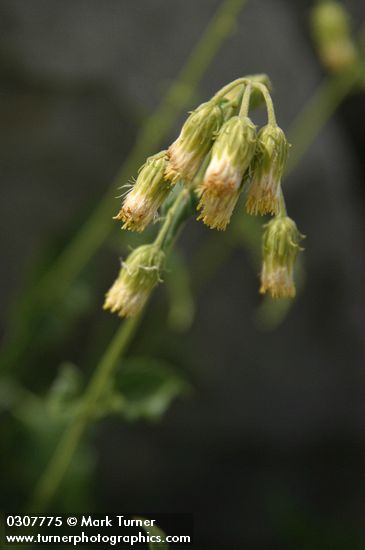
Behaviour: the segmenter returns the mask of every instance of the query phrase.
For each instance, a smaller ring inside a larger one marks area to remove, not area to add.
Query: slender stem
[[[52,499],[60,484],[79,443],[92,417],[98,401],[102,396],[118,364],[118,361],[126,350],[136,331],[142,316],[141,313],[134,318],[124,321],[109,344],[96,369],[85,391],[78,415],[66,429],[36,489],[34,498],[29,506],[29,510],[38,512],[45,509]],[[186,209],[190,200],[190,189],[183,188],[168,211],[164,222],[154,243],[166,251],[170,248],[187,216]]]
[[[248,82],[244,92],[240,109],[239,114],[239,116],[245,117],[249,116],[248,115],[250,104],[250,100],[252,88],[251,82]]]
[[[184,187],[176,198],[175,201],[168,211],[166,215],[165,219],[159,232],[154,242],[155,245],[160,247],[166,250],[168,238],[171,231],[174,219],[181,208],[186,206],[186,203],[190,193],[189,189]]]
[[[255,87],[260,90],[264,98],[266,105],[268,117],[268,123],[274,126],[276,126],[277,125],[275,112],[273,102],[270,93],[268,89],[264,84],[257,82],[253,82],[254,87]]]
[[[277,214],[281,217],[283,217],[287,216],[287,212],[285,198],[282,189],[280,189],[280,197],[279,210],[279,214]]]
[[[222,88],[215,94],[214,99],[218,101],[228,94],[235,88],[240,85],[245,85],[249,81],[244,76],[233,81],[226,85]]]
[[[263,73],[261,74],[256,74],[238,78],[232,81],[223,87],[215,94],[214,99],[221,100],[225,96],[229,94],[234,88],[240,85],[245,85],[249,83],[249,82],[253,83],[254,82],[264,84],[262,85],[271,84],[267,75]]]
[[[88,425],[98,401],[103,394],[117,365],[119,360],[125,352],[135,333],[141,319],[141,315],[123,322],[110,343],[101,359],[98,366],[93,375],[86,390],[77,416],[65,431],[58,444],[53,455],[40,480],[35,492],[34,497],[29,506],[29,510],[38,512],[44,510],[54,495],[69,465],[80,440]]]
[[[7,339],[7,345],[4,350],[2,363],[4,368],[14,367],[17,360],[30,344],[38,327],[31,325],[29,320],[30,314],[35,308],[56,303],[63,297],[74,280],[105,241],[114,227],[110,220],[110,213],[115,207],[115,189],[129,179],[143,161],[145,157],[158,148],[163,139],[169,134],[181,111],[188,103],[219,49],[233,30],[237,17],[248,0],[223,0],[179,74],[168,90],[158,109],[147,119],[138,136],[136,143],[109,190],[85,223],[52,265],[48,272],[38,282],[37,286],[20,301],[15,311]]]

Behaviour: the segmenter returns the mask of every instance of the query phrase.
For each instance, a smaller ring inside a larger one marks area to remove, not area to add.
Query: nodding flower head
[[[198,208],[200,214],[198,218],[211,228],[224,230],[229,222],[241,190],[243,177],[249,167],[255,151],[256,143],[256,127],[248,117],[234,116],[222,126],[222,127],[213,147],[209,164],[202,180],[198,187],[198,193],[200,197]]]
[[[164,174],[167,162],[167,152],[163,151],[148,158],[143,166],[140,168],[136,182],[123,201],[122,208],[114,219],[123,221],[122,228],[140,232],[156,217],[159,208],[169,193],[170,189],[170,183],[164,179]]]
[[[138,314],[142,309],[147,301],[150,294],[153,289],[161,280],[161,274],[164,266],[165,258],[165,254],[155,244],[141,246],[134,250],[123,263],[118,277],[106,295],[104,309],[108,309],[122,317],[132,317]]]
[[[296,292],[293,276],[294,265],[298,252],[302,250],[299,245],[300,241],[304,237],[300,234],[294,221],[287,216],[283,217],[280,216],[273,219],[265,226],[263,238],[263,262],[261,274],[261,283],[260,292],[263,293],[269,292],[273,298],[294,297]]]
[[[357,52],[351,34],[351,29],[349,16],[344,6],[339,2],[335,0],[324,0],[316,4],[311,13],[311,23],[313,38],[315,42],[321,62],[330,72],[337,73],[342,71],[354,64],[357,58]]]
[[[213,140],[223,121],[223,116],[222,111],[217,102],[212,100],[201,105],[194,111],[190,115],[184,124],[178,137],[168,149],[169,161],[165,172],[166,178],[170,180],[174,183],[180,179],[184,179],[187,184],[191,182],[211,147]]]
[[[270,213],[274,215],[278,214],[280,205],[280,200],[281,188],[280,190],[281,178],[285,167],[288,154],[289,145],[284,133],[278,126],[269,124],[259,131],[258,135],[256,156],[254,163],[252,179],[249,187],[246,205],[248,213],[256,215],[261,213],[261,215]]]

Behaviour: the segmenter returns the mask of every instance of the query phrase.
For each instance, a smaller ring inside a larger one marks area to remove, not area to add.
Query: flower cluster
[[[122,229],[142,231],[157,218],[158,211],[178,182],[192,197],[196,196],[197,219],[212,229],[225,230],[230,221],[242,191],[246,193],[246,209],[249,214],[258,215],[272,214],[276,218],[266,226],[264,237],[264,251],[261,292],[270,292],[273,297],[294,296],[293,269],[295,257],[298,250],[299,233],[295,234],[291,221],[286,215],[281,187],[281,179],[285,168],[289,146],[283,130],[277,125],[267,77],[261,75],[237,79],[220,90],[209,100],[190,113],[178,136],[168,149],[148,158],[140,170],[136,182],[124,198],[120,211],[115,218],[123,222]],[[136,315],[144,305],[152,288],[160,281],[165,250],[158,237],[154,244],[138,248],[127,258],[116,281],[106,296],[105,307],[124,316]],[[248,112],[260,102],[265,102],[268,115],[268,124],[258,131]]]

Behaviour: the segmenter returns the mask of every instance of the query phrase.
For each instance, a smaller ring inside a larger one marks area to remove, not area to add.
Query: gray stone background
[[[364,147],[363,143],[364,97],[359,94],[345,102],[286,182],[289,210],[306,236],[305,287],[285,322],[273,332],[260,332],[253,319],[258,302],[256,276],[244,252],[237,251],[197,295],[197,315],[190,333],[169,338],[162,319],[157,328],[150,310],[133,352],[141,350],[174,359],[192,380],[196,393],[190,400],[177,403],[158,426],[123,425],[115,421],[105,422],[96,443],[100,457],[94,496],[99,510],[194,511],[201,548],[286,548],[291,535],[301,549],[300,529],[322,532],[362,530],[365,504],[365,470],[364,213]],[[0,222],[2,226],[1,321],[4,327],[11,305],[33,259],[53,239],[66,239],[107,188],[133,143],[142,117],[155,108],[192,48],[218,4],[215,0],[0,0],[0,146],[2,194]],[[199,89],[196,100],[203,100],[225,83],[243,74],[267,72],[273,81],[279,122],[285,130],[323,77],[308,37],[307,16],[310,1],[251,0],[238,18],[236,30],[217,55]],[[188,259],[210,233],[199,225],[190,222],[179,246]],[[108,251],[102,277],[104,286],[116,272],[115,252]],[[365,16],[362,0],[347,2],[357,29]],[[79,359],[73,342],[58,355],[68,360]],[[88,344],[86,330],[78,327],[82,347]],[[44,364],[52,372],[57,366]]]

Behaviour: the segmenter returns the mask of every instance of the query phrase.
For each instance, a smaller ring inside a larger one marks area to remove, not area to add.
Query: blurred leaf
[[[14,478],[11,485],[14,489],[18,482],[27,489],[23,498],[29,498],[29,491],[52,455],[62,433],[68,423],[72,422],[73,418],[79,407],[79,396],[83,385],[81,374],[73,364],[65,364],[60,367],[60,371],[48,394],[41,397],[21,388],[18,396],[12,404],[12,422],[14,426],[11,432],[12,437],[20,439],[16,445],[22,459],[12,473]],[[83,510],[90,499],[90,482],[95,466],[95,459],[87,443],[83,442],[76,452],[63,482],[62,489],[56,499],[59,510],[73,509],[79,511]],[[21,467],[21,478],[18,474]]]
[[[59,372],[48,393],[44,396],[40,396],[21,388],[20,398],[13,403],[13,410],[14,416],[20,420],[29,430],[42,437],[52,433],[60,432],[69,420],[73,417],[79,406],[79,398],[83,385],[81,373],[74,364],[66,363],[60,366]]]
[[[149,536],[159,537],[161,540],[165,540],[166,536],[165,532],[157,526],[156,525],[148,526],[142,525],[142,529],[144,529]],[[151,550],[168,550],[169,548],[169,544],[165,542],[150,542],[147,547]],[[146,520],[147,518],[138,517],[137,519]]]
[[[22,398],[24,389],[13,379],[9,377],[5,376],[0,378],[0,412],[10,410],[18,400]]]
[[[149,545],[149,549],[152,550],[168,550],[169,548],[169,544],[165,542],[150,542]],[[166,535],[165,534],[159,527],[155,526],[150,526],[152,527],[148,527],[149,534],[155,536],[155,537],[159,537],[163,540],[165,540]]]
[[[116,376],[115,383],[116,394],[112,396],[113,401],[112,408],[129,420],[145,419],[152,420],[158,420],[165,412],[175,398],[188,393],[190,386],[172,366],[163,362],[149,358],[133,358],[123,361],[122,367]]]
[[[55,431],[60,431],[61,426],[49,415],[46,407],[45,400],[34,394],[29,393],[20,401],[16,405],[13,410],[14,417],[21,421],[24,426],[37,437],[43,438],[43,436],[48,437],[48,434]]]
[[[59,372],[49,391],[48,395],[46,398],[46,405],[50,414],[55,417],[64,418],[68,418],[73,414],[78,405],[78,397],[80,396],[83,385],[83,379],[81,373],[76,366],[70,363],[65,363],[60,366]]]
[[[172,329],[178,332],[183,332],[189,329],[193,322],[195,311],[194,301],[191,289],[190,278],[190,273],[182,256],[176,252],[170,254],[166,279],[166,286],[169,298],[169,303],[168,326]]]

